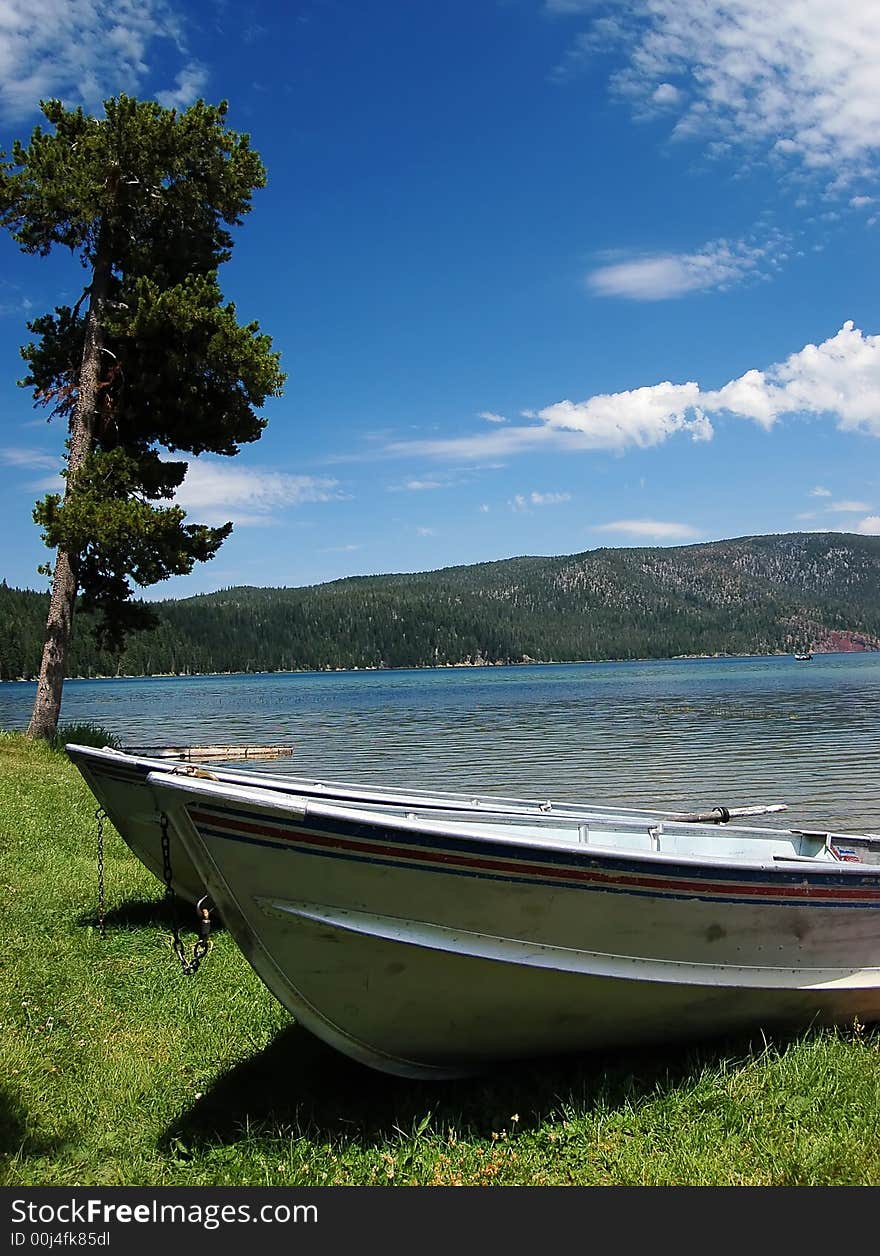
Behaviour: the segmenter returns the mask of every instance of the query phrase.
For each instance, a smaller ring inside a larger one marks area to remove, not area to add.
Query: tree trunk
[[[56,555],[45,640],[35,701],[27,735],[32,738],[51,738],[57,730],[78,586],[78,556],[60,547]],[[92,450],[102,368],[103,332],[101,322],[104,302],[108,294],[112,270],[107,230],[101,229],[86,318],[83,353],[77,386],[77,400],[71,420],[65,500],[74,492],[76,476]]]
[[[67,649],[71,636],[75,601],[77,593],[77,578],[68,553],[59,549],[54,566],[53,581],[45,639],[35,701],[27,735],[32,738],[50,738],[56,733],[61,704]]]

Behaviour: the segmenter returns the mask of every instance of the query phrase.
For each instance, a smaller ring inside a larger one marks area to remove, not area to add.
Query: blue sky
[[[230,100],[230,126],[249,132],[269,171],[222,276],[224,294],[271,335],[288,374],[285,395],[267,406],[268,430],[234,459],[194,459],[180,497],[194,521],[235,521],[234,534],[211,563],[148,594],[181,596],[236,584],[305,585],[353,574],[422,570],[520,555],[573,553],[603,545],[675,544],[797,529],[880,533],[880,267],[880,4],[868,0],[694,0],[340,0],[238,4],[204,0],[0,0],[0,149],[31,134],[41,96],[94,108],[120,89],[182,107],[196,97]],[[30,516],[33,500],[55,481],[65,433],[16,386],[26,320],[80,293],[83,272],[63,256],[47,260],[21,255],[7,238],[0,241],[0,575],[19,587],[46,587],[35,567],[47,557]]]

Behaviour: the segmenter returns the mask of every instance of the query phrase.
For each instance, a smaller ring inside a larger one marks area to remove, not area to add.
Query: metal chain
[[[172,887],[172,872],[170,854],[169,824],[167,816],[163,811],[160,816],[161,843],[163,870],[163,878],[165,885],[165,899],[174,899],[174,893]]]
[[[97,863],[98,885],[98,911],[97,922],[102,938],[106,938],[105,880],[104,873],[104,820],[108,817],[102,806],[95,811],[95,818],[97,822]]]
[[[210,948],[211,914],[212,906],[210,898],[206,895],[200,899],[196,907],[198,922],[198,938],[194,945],[191,957],[187,958],[185,947],[180,934],[177,905],[177,898],[172,887],[172,870],[170,852],[169,822],[166,813],[161,812],[160,820],[163,878],[165,885],[165,899],[171,908],[173,927],[173,948],[185,975],[194,975]]]

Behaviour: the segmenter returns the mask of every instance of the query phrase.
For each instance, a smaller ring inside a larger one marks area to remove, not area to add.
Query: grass
[[[121,743],[115,735],[96,723],[90,722],[60,725],[51,741],[51,748],[56,749],[63,749],[66,744],[75,744],[96,747],[111,747],[116,749],[120,748]]]
[[[740,1042],[517,1064],[462,1083],[417,1083],[379,1075],[350,1062],[293,1024],[222,931],[197,976],[183,977],[170,949],[170,921],[160,887],[110,829],[106,840],[107,936],[96,929],[95,802],[64,754],[13,734],[0,734],[0,1057],[0,1182],[7,1185],[640,1184],[880,1184],[880,1035],[877,1031],[819,1032],[786,1042]]]

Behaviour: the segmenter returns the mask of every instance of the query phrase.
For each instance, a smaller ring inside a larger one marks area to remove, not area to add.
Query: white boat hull
[[[682,834],[672,841],[679,853],[656,852],[648,826],[633,826],[629,849],[613,848],[619,833],[561,827],[418,820],[268,796],[258,791],[184,780],[151,773],[156,808],[167,811],[180,841],[233,937],[267,986],[302,1024],[339,1049],[373,1067],[406,1076],[448,1077],[479,1070],[494,1060],[746,1031],[880,1020],[880,872],[865,865],[804,858],[788,844],[743,834],[744,857],[707,858],[685,853],[713,836]]]

